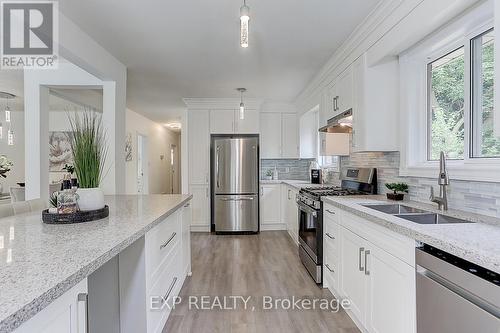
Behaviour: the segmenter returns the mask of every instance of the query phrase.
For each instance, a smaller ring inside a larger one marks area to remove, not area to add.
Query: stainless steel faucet
[[[448,210],[447,189],[448,184],[449,186],[449,179],[448,174],[446,168],[446,161],[445,156],[443,151],[441,151],[440,156],[440,169],[438,179],[438,184],[440,187],[440,196],[436,197],[434,194],[434,187],[431,186],[430,201],[438,204],[438,209],[444,211]]]

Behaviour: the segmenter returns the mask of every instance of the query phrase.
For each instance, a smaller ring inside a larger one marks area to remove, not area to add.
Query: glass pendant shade
[[[240,110],[239,115],[241,120],[245,119],[244,118],[244,112],[245,112],[244,108],[244,104],[242,101],[240,104]]]
[[[240,43],[241,47],[246,48],[249,46],[249,11],[250,11],[249,7],[244,4],[240,9]]]
[[[0,125],[0,139],[3,139],[3,127],[1,122]]]
[[[10,107],[6,107],[5,112],[5,121],[8,123],[12,122],[11,121],[11,112],[9,108]]]
[[[7,141],[8,145],[10,146],[14,145],[14,134],[12,130],[8,130]]]

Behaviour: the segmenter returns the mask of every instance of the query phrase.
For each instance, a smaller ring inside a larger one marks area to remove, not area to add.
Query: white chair
[[[7,203],[5,204],[0,204],[0,218],[8,217],[14,215],[14,211],[12,205],[13,204]]]
[[[43,210],[47,208],[47,204],[41,199],[34,199],[28,201],[30,207],[30,211],[33,212],[38,212]]]
[[[13,208],[15,216],[16,215],[25,213],[30,212],[30,204],[26,201],[18,201],[20,202],[15,202],[11,204]]]
[[[25,188],[23,187],[10,187],[11,202],[13,203],[18,202],[25,201]]]

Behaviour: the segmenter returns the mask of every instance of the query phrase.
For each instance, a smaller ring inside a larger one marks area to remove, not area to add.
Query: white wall
[[[170,193],[171,187],[170,174],[171,170],[170,161],[170,148],[171,144],[177,145],[180,153],[180,135],[149,119],[127,108],[126,117],[126,134],[130,133],[132,136],[132,161],[126,162],[126,194],[137,194],[137,135],[140,134],[147,137],[148,147],[148,176],[149,174],[148,184],[149,194]],[[159,156],[164,155],[163,161]],[[181,176],[178,173],[177,177]]]

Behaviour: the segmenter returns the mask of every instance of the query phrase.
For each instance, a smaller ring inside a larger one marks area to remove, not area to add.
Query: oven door
[[[321,224],[321,210],[316,210],[308,206],[301,202],[297,202],[299,218],[299,241],[301,245],[310,257],[314,260],[316,264],[321,264],[321,253],[318,252],[321,245],[321,235],[322,231]]]

